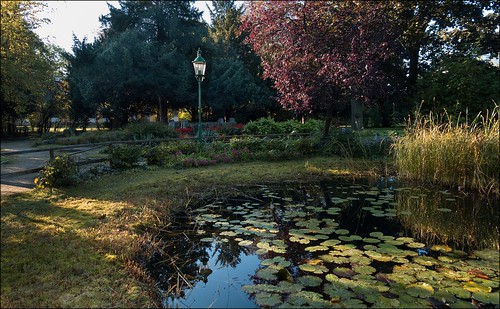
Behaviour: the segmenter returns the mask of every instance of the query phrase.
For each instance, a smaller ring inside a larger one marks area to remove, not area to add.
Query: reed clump
[[[496,103],[493,110],[476,116],[470,123],[467,118],[463,119],[460,114],[455,120],[445,112],[439,115],[431,113],[424,115],[417,111],[413,121],[409,120],[405,134],[393,144],[393,151],[395,158],[395,163],[400,177],[413,180],[422,183],[464,188],[477,190],[486,195],[494,194],[499,195],[500,156],[499,115],[500,107]]]

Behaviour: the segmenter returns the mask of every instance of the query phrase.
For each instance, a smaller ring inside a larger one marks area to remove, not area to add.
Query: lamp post
[[[202,123],[201,119],[202,115],[201,102],[201,83],[204,79],[205,75],[206,63],[205,59],[201,57],[201,49],[198,49],[196,59],[192,61],[194,67],[195,75],[196,78],[198,82],[198,142],[201,146],[202,136]]]

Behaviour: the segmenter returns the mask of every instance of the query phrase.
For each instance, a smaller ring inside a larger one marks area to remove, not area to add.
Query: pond
[[[374,307],[449,307],[454,308],[499,307],[499,200],[483,199],[461,192],[438,191],[397,186],[395,179],[384,179],[374,183],[364,182],[355,184],[339,182],[300,185],[260,186],[242,189],[237,197],[216,200],[200,205],[192,205],[189,211],[178,213],[167,230],[160,234],[159,249],[147,263],[148,270],[157,283],[162,294],[164,307],[204,308],[297,307],[338,307],[351,308]]]

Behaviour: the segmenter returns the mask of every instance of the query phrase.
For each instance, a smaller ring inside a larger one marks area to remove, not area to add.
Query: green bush
[[[44,168],[40,172],[40,177],[35,178],[34,182],[37,189],[62,187],[74,184],[78,181],[77,168],[73,159],[67,155],[62,155],[50,160]]]
[[[140,146],[136,145],[118,145],[111,148],[110,153],[110,166],[113,168],[123,168],[130,167],[138,163],[140,158],[142,154],[142,150]]]
[[[125,140],[142,140],[153,139],[172,138],[176,138],[180,135],[175,129],[168,126],[162,123],[154,122],[140,122],[136,123],[130,123],[123,129],[123,133]]]
[[[260,119],[248,122],[243,130],[243,134],[257,135],[280,134],[284,133],[282,126],[281,126],[271,118],[260,118]]]

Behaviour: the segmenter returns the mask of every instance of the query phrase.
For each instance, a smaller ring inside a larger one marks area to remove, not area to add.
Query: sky
[[[42,12],[37,15],[41,18],[48,18],[51,22],[40,26],[35,31],[44,41],[60,46],[70,53],[73,42],[73,32],[80,41],[86,36],[88,42],[92,42],[99,32],[100,28],[99,16],[108,14],[109,10],[106,2],[116,7],[119,7],[118,1],[47,1],[48,7]],[[196,1],[195,6],[204,13],[203,17],[206,22],[210,21],[209,12],[205,4],[211,5],[211,1]]]

